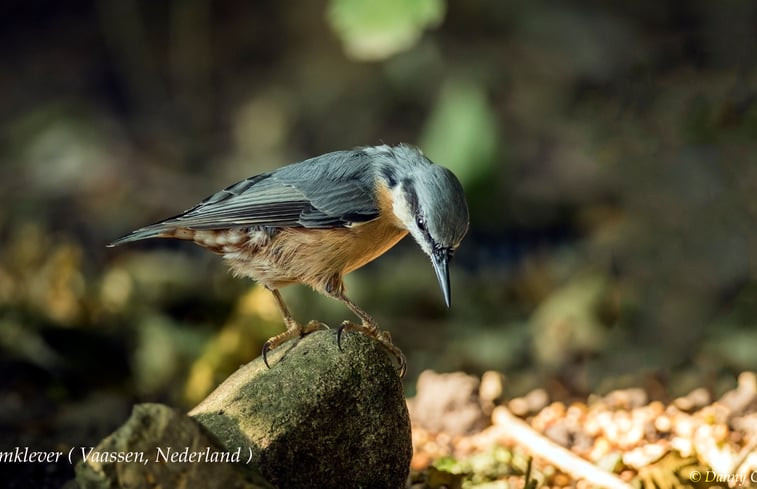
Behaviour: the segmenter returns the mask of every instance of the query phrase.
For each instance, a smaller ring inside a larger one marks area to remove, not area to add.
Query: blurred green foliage
[[[464,185],[482,180],[492,173],[492,169],[497,163],[499,141],[498,137],[499,129],[496,115],[493,111],[484,88],[478,82],[450,77],[441,88],[439,96],[425,126],[420,145],[429,158],[438,161],[444,161],[446,166],[453,170]]]
[[[383,60],[399,52],[411,48],[418,40],[426,27],[440,24],[445,10],[445,0],[385,0],[381,1],[367,0],[329,0],[327,18],[335,32],[342,40],[346,53],[357,60]]]

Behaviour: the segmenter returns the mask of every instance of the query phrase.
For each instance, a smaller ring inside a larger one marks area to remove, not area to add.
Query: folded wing
[[[240,181],[210,196],[194,207],[179,215],[137,230],[113,242],[110,246],[153,237],[157,237],[169,230],[177,228],[187,228],[196,230],[234,228],[254,226],[321,228],[344,227],[359,222],[366,222],[378,217],[377,205],[373,196],[374,175],[370,162],[370,156],[359,150],[330,153]]]

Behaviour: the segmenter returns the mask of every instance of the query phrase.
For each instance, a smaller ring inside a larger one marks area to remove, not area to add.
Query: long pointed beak
[[[451,296],[449,276],[449,270],[448,266],[449,262],[448,253],[445,251],[440,253],[433,253],[432,260],[433,266],[447,307],[450,307],[451,301]]]

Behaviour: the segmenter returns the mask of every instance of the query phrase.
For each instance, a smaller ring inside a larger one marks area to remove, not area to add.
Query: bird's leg
[[[338,329],[337,338],[337,344],[341,351],[341,336],[344,331],[357,331],[366,335],[374,338],[397,359],[399,366],[398,370],[400,377],[404,377],[407,365],[405,356],[399,348],[392,343],[390,333],[379,329],[377,324],[374,319],[348,298],[340,287],[339,291],[331,294],[335,298],[343,302],[361,321],[360,326],[349,321],[344,321]]]
[[[265,365],[270,368],[267,359],[267,353],[287,341],[294,338],[303,336],[314,331],[327,328],[325,324],[312,320],[303,326],[293,318],[282,298],[280,292],[276,289],[270,289],[273,294],[286,326],[286,330],[268,339],[264,344],[262,350],[262,354]]]

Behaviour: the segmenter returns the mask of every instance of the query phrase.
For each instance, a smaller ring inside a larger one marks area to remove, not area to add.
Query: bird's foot
[[[337,344],[341,352],[341,338],[344,331],[356,331],[375,339],[387,350],[395,357],[398,363],[398,371],[400,378],[404,377],[406,373],[407,364],[405,356],[399,348],[392,343],[390,332],[380,330],[376,324],[369,323],[357,324],[345,320],[340,326],[337,333]]]
[[[313,320],[309,321],[306,325],[302,325],[295,320],[287,321],[287,329],[284,331],[268,339],[264,344],[262,348],[262,356],[266,367],[270,368],[267,358],[267,353],[276,348],[288,340],[304,336],[315,331],[329,328],[326,324]]]

